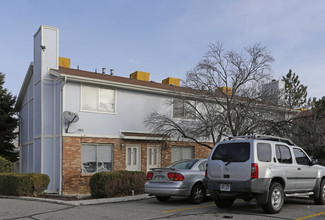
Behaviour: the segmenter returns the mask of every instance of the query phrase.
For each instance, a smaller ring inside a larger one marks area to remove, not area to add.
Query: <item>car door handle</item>
[[[301,168],[296,168],[299,170],[301,170]]]

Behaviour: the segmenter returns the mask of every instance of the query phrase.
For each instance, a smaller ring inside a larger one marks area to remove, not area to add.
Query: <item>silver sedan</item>
[[[206,195],[206,190],[203,185],[203,179],[205,174],[207,159],[189,159],[177,161],[164,168],[154,168],[150,170],[147,174],[147,181],[145,185],[145,192],[151,195],[155,195],[159,201],[166,201],[172,196],[187,196],[191,202],[196,204],[201,203]]]

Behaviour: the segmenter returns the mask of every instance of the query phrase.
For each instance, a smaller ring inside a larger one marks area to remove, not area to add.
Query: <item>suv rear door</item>
[[[286,191],[290,192],[295,190],[296,181],[297,169],[296,165],[293,162],[292,155],[291,151],[289,147],[283,144],[276,144],[276,155],[278,163],[277,166],[279,170],[279,171],[283,171],[283,176],[287,179],[286,183],[285,190]]]
[[[247,180],[251,178],[251,142],[245,141],[247,142],[239,141],[233,141],[235,142],[220,143],[215,147],[214,151],[211,155],[209,162],[208,175],[209,179],[214,180],[234,181],[238,180],[243,181]]]

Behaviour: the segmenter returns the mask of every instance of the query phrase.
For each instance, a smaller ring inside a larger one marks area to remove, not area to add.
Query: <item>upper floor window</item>
[[[173,99],[173,118],[188,119],[195,119],[195,118],[196,110],[195,112],[196,105],[195,101],[183,100],[177,99]]]
[[[81,100],[81,110],[89,111],[104,112],[114,113],[115,111],[115,90],[113,89],[106,88],[87,85],[82,85]]]

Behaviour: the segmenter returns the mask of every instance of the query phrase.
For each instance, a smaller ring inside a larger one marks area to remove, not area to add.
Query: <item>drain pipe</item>
[[[64,87],[66,83],[68,77],[64,76],[62,84],[60,91],[60,102],[61,106],[60,117],[61,124],[60,135],[60,172],[59,189],[59,195],[62,195],[62,164],[63,158],[62,160],[63,152],[63,133],[62,135],[64,125],[62,121],[63,103],[63,97]]]

